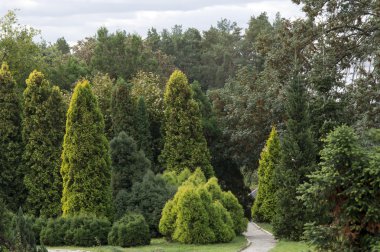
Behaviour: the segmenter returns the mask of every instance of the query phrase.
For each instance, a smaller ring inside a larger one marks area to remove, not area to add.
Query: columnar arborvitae
[[[152,139],[150,129],[150,124],[146,107],[145,101],[143,97],[140,97],[137,103],[136,113],[135,118],[136,142],[140,150],[144,151],[146,157],[152,160]]]
[[[34,215],[52,217],[60,215],[61,211],[60,201],[62,190],[62,179],[59,172],[61,150],[64,132],[64,124],[66,107],[63,101],[62,95],[58,87],[54,87],[46,80],[41,72],[33,71],[26,81],[27,86],[23,94],[24,100],[23,137],[25,144],[25,151],[23,156],[25,164],[25,185],[28,191],[26,202],[26,210]]]
[[[135,138],[134,118],[135,112],[135,104],[130,94],[131,90],[131,85],[126,83],[123,79],[118,79],[118,80],[112,92],[111,103],[111,113],[112,123],[113,135],[116,136],[123,131],[129,136]]]
[[[304,210],[302,203],[298,198],[297,187],[301,184],[307,181],[307,175],[313,171],[315,164],[316,155],[313,140],[310,129],[306,92],[305,88],[299,77],[295,77],[290,84],[287,90],[287,102],[286,106],[287,118],[286,127],[281,148],[282,152],[280,163],[275,171],[275,186],[278,188],[277,193],[277,201],[276,214],[273,220],[273,226],[275,237],[298,240],[302,234],[304,225],[308,218],[307,214]]]
[[[167,84],[164,99],[165,104],[164,147],[160,157],[162,163],[167,170],[172,170],[178,173],[187,168],[193,171],[199,166],[208,178],[215,173],[210,163],[210,155],[206,141],[203,135],[201,123],[201,117],[198,105],[192,96],[192,92],[186,76],[181,71],[176,70],[171,76]]]
[[[16,211],[19,206],[23,203],[24,197],[23,173],[22,168],[22,155],[23,147],[21,133],[21,105],[19,97],[16,90],[16,84],[12,77],[7,64],[3,63],[0,70],[0,142],[0,198],[3,198],[9,209]]]
[[[265,146],[261,154],[261,158],[259,162],[258,175],[258,191],[252,209],[252,218],[258,221],[263,222],[271,222],[275,213],[276,199],[275,195],[276,191],[274,176],[275,169],[279,162],[280,156],[280,143],[278,135],[275,127],[273,127]]]
[[[88,81],[84,80],[77,83],[72,96],[69,109],[67,113],[66,130],[63,146],[61,172],[63,180],[62,210],[64,216],[72,215],[80,213],[90,213],[99,216],[109,216],[111,209],[111,173],[109,153],[109,145],[106,137],[104,133],[104,120]]]

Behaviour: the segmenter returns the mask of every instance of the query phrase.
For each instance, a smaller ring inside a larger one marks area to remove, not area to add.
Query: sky
[[[0,16],[4,16],[8,10],[17,9],[16,13],[20,23],[40,30],[43,40],[54,43],[57,38],[64,37],[71,45],[86,37],[93,36],[99,27],[103,26],[107,27],[109,31],[124,30],[128,33],[137,33],[145,37],[148,29],[153,27],[160,31],[165,28],[170,28],[177,24],[182,25],[184,29],[192,27],[202,30],[206,30],[223,18],[237,22],[238,26],[245,28],[251,16],[256,16],[265,11],[272,21],[276,13],[280,12],[282,17],[294,19],[303,16],[301,7],[288,0],[171,0],[0,0]]]

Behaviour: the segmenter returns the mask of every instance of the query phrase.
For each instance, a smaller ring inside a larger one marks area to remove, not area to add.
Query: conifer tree
[[[278,189],[276,195],[276,214],[273,220],[273,227],[275,236],[279,238],[285,238],[293,240],[298,240],[302,234],[304,225],[307,221],[307,214],[304,210],[301,202],[297,197],[297,187],[308,179],[306,176],[312,172],[314,168],[316,158],[315,147],[310,129],[306,92],[305,88],[299,77],[295,77],[291,82],[286,93],[287,99],[286,110],[288,118],[281,148],[282,152],[280,163],[275,171],[275,185]]]
[[[28,191],[26,202],[26,208],[28,212],[37,216],[41,216],[52,217],[60,215],[61,211],[60,201],[62,190],[62,179],[59,172],[61,151],[64,132],[64,126],[66,106],[63,101],[62,94],[58,87],[54,87],[47,81],[42,73],[34,70],[26,81],[27,86],[23,94],[24,100],[23,137],[25,144],[25,151],[23,156],[25,164],[25,185]]]
[[[215,173],[210,163],[210,154],[203,134],[201,122],[201,116],[197,102],[193,99],[191,89],[186,76],[180,71],[176,69],[171,76],[167,84],[164,99],[165,104],[164,147],[159,159],[166,169],[170,171],[172,170],[178,173],[187,168],[193,171],[199,166],[208,178]]]
[[[112,191],[115,198],[120,190],[128,190],[132,187],[133,183],[141,180],[148,169],[150,169],[150,162],[145,156],[144,152],[138,149],[136,143],[132,138],[122,131],[110,142],[110,153],[112,164]]]
[[[275,213],[276,200],[275,196],[276,190],[274,182],[274,175],[275,169],[279,162],[280,156],[280,143],[278,135],[274,126],[272,129],[263,151],[261,153],[261,158],[259,162],[258,175],[258,191],[252,209],[252,218],[258,221],[263,222],[271,222],[273,217]]]
[[[112,123],[113,135],[116,136],[123,131],[129,136],[135,138],[134,120],[135,110],[135,104],[130,94],[131,90],[131,86],[122,79],[118,79],[114,88],[113,88],[111,100],[111,111]]]
[[[62,157],[61,174],[63,178],[63,187],[62,204],[63,216],[73,215],[80,213],[90,213],[99,216],[110,216],[111,210],[111,175],[109,151],[109,145],[106,137],[104,133],[104,120],[88,81],[84,80],[77,83],[72,96],[69,109],[67,113],[66,132],[64,139]]]
[[[16,84],[12,77],[7,64],[3,63],[0,70],[0,119],[1,117],[0,131],[0,198],[3,198],[9,209],[16,211],[19,206],[23,203],[24,197],[24,190],[22,164],[22,155],[23,147],[21,133],[22,126],[21,123],[21,105],[19,97],[16,90]]]
[[[145,101],[143,97],[140,97],[137,103],[137,108],[135,118],[135,119],[136,141],[138,146],[138,149],[143,150],[147,158],[148,158],[152,161],[152,139],[150,129],[150,124],[146,107]]]

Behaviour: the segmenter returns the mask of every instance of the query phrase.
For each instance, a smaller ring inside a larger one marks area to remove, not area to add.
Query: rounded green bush
[[[171,239],[182,243],[203,244],[218,242],[229,242],[237,235],[239,235],[246,230],[248,220],[244,216],[244,212],[236,197],[230,192],[223,192],[220,187],[216,178],[210,178],[207,182],[201,170],[197,169],[179,188],[173,199],[168,201],[163,209],[159,227],[160,233],[170,240]]]
[[[128,213],[122,218],[113,224],[112,228],[108,235],[108,241],[109,245],[119,246],[124,247],[129,247],[133,246],[146,245],[150,244],[150,236],[149,227],[143,215],[135,213]]]

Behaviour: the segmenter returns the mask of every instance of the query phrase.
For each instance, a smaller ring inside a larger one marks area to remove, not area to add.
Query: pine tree
[[[135,109],[135,104],[130,94],[131,90],[131,86],[122,79],[118,79],[118,80],[112,92],[111,103],[111,107],[112,127],[114,136],[117,136],[123,130],[128,136],[135,137],[134,121]]]
[[[137,108],[135,118],[135,119],[136,141],[138,146],[138,149],[143,150],[146,156],[149,160],[152,160],[153,153],[152,152],[152,139],[150,129],[150,124],[146,107],[145,101],[143,97],[140,97],[137,103]]]
[[[64,132],[64,124],[66,107],[63,101],[62,95],[58,87],[54,87],[46,80],[41,72],[33,71],[26,81],[27,86],[23,94],[24,100],[23,137],[25,144],[24,160],[26,172],[24,181],[28,192],[26,203],[27,211],[37,216],[41,216],[52,217],[60,215],[61,211],[60,201],[62,190],[62,179],[59,172],[61,150]]]
[[[24,190],[22,164],[22,155],[23,147],[21,133],[22,126],[21,123],[21,113],[22,111],[20,99],[16,90],[16,84],[12,77],[7,64],[3,63],[0,70],[0,116],[1,120],[0,129],[0,192],[0,198],[3,198],[9,209],[16,211],[24,201]]]
[[[295,77],[291,82],[286,93],[287,99],[286,110],[288,119],[286,123],[286,130],[284,134],[281,148],[282,152],[280,163],[278,167],[275,171],[275,186],[277,187],[276,214],[273,220],[273,227],[275,236],[281,238],[285,238],[293,240],[298,240],[302,234],[304,225],[307,221],[308,214],[304,211],[302,203],[297,197],[297,187],[308,179],[306,176],[312,172],[314,168],[316,158],[315,147],[310,129],[306,92],[305,88],[299,77]]]
[[[258,221],[263,222],[271,222],[275,213],[276,200],[275,196],[276,192],[274,181],[274,175],[275,170],[278,165],[281,153],[280,152],[280,143],[278,135],[275,127],[273,127],[270,134],[265,146],[261,154],[261,158],[259,162],[258,175],[258,191],[252,209],[252,218]]]
[[[150,169],[150,162],[145,156],[144,152],[138,149],[135,141],[124,132],[122,130],[110,143],[111,148],[110,153],[112,164],[112,191],[115,198],[120,190],[128,190],[132,187],[133,183],[141,180],[148,169]]]
[[[192,96],[192,92],[186,76],[181,71],[176,70],[171,76],[167,84],[164,99],[165,105],[164,148],[160,156],[160,160],[167,170],[179,173],[186,168],[188,168],[193,171],[199,166],[208,178],[215,173],[210,163],[210,154],[203,134],[201,122],[201,117],[198,105]]]
[[[80,213],[90,213],[99,216],[110,216],[111,210],[111,176],[109,150],[109,145],[106,137],[104,133],[104,120],[88,81],[84,80],[77,83],[72,96],[69,109],[67,113],[66,132],[64,139],[62,157],[61,174],[63,178],[63,187],[62,204],[63,216],[73,215]]]

